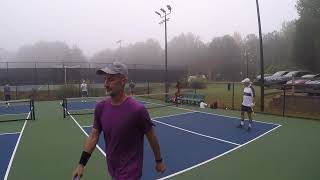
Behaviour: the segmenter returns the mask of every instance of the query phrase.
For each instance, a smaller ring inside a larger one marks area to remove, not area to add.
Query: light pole
[[[262,37],[261,22],[260,15],[259,4],[258,0],[256,0],[257,15],[258,19],[259,34],[260,46],[260,66],[261,82],[261,89],[260,104],[260,108],[261,112],[264,112],[264,67],[263,50],[263,42]]]
[[[121,62],[121,48],[122,40],[119,40],[115,42],[119,44],[119,59]]]
[[[121,50],[121,46],[122,40],[119,40],[115,42],[119,44],[119,47]]]
[[[156,14],[160,16],[160,18],[165,18],[158,24],[163,24],[164,22],[165,26],[165,86],[166,100],[168,100],[168,94],[167,94],[169,90],[168,87],[168,76],[167,59],[167,21],[169,21],[169,18],[166,17],[170,14],[172,9],[170,5],[168,5],[166,6],[169,11],[168,13],[162,8],[159,10],[165,15],[163,15],[157,11],[155,11]]]
[[[246,65],[246,77],[249,78],[249,63],[248,65],[249,61],[249,56],[248,58],[249,54],[246,49],[245,51]]]
[[[67,68],[80,68],[80,65],[69,66],[63,65],[64,71],[64,81],[66,85],[67,83]]]

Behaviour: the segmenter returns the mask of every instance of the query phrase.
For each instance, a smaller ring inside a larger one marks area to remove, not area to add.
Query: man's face
[[[124,91],[124,88],[127,81],[127,78],[125,76],[118,74],[113,75],[111,74],[106,74],[105,77],[105,82],[104,80],[106,90],[106,94],[112,97],[118,96],[120,93]]]

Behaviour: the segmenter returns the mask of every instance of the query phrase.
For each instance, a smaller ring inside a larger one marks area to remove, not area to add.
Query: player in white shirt
[[[244,126],[244,116],[245,112],[247,112],[249,120],[248,130],[249,132],[252,128],[252,118],[253,108],[255,104],[254,102],[255,92],[252,86],[249,78],[247,78],[242,81],[242,82],[244,85],[243,95],[243,99],[241,107],[241,118],[240,123],[238,127],[241,128]]]
[[[200,108],[206,108],[208,104],[202,101],[201,100],[200,105],[199,103]]]
[[[86,102],[86,99],[88,95],[88,88],[86,82],[85,84],[85,80],[83,80],[82,84],[80,86],[82,98],[81,102]]]

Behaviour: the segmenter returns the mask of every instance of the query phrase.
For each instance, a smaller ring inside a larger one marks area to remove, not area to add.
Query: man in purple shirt
[[[124,89],[127,82],[128,69],[125,65],[119,62],[115,62],[105,68],[97,71],[97,74],[105,76],[105,87],[107,92],[106,94],[111,97],[98,103],[95,109],[93,127],[92,131],[85,144],[80,160],[79,164],[72,176],[72,179],[80,179],[83,174],[85,166],[94,150],[99,138],[100,133],[103,132],[106,146],[106,156],[109,174],[111,175],[114,180],[136,180],[140,179],[142,175],[144,135],[146,136],[154,154],[155,160],[155,168],[157,172],[163,173],[166,169],[161,156],[160,148],[153,126],[152,122],[146,108],[132,97],[127,96]]]

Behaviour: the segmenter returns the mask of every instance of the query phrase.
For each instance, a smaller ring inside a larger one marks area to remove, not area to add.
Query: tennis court
[[[159,139],[164,159],[168,170],[162,175],[157,174],[154,169],[154,160],[151,149],[145,139],[144,156],[143,180],[156,179],[252,179],[256,176],[260,179],[299,179],[303,177],[309,179],[317,179],[320,175],[315,165],[319,156],[316,156],[320,147],[316,140],[319,134],[320,122],[295,119],[259,114],[255,114],[254,128],[249,132],[245,129],[236,128],[239,122],[237,111],[231,111],[207,109],[199,109],[198,107],[181,105],[177,106],[172,106],[155,99],[146,103],[146,99],[142,99],[143,103],[147,106],[150,114],[155,124],[155,128]],[[69,100],[66,118],[60,101],[37,102],[35,107],[36,121],[10,121],[2,123],[0,129],[1,158],[0,163],[0,179],[71,179],[71,173],[77,164],[86,136],[91,130],[93,114],[90,114],[97,100],[84,102],[78,101],[73,103]],[[87,166],[83,179],[111,179],[106,172],[105,154],[104,152],[105,146],[101,137],[98,146]],[[291,171],[298,168],[299,172]],[[278,173],[268,173],[272,170]]]

